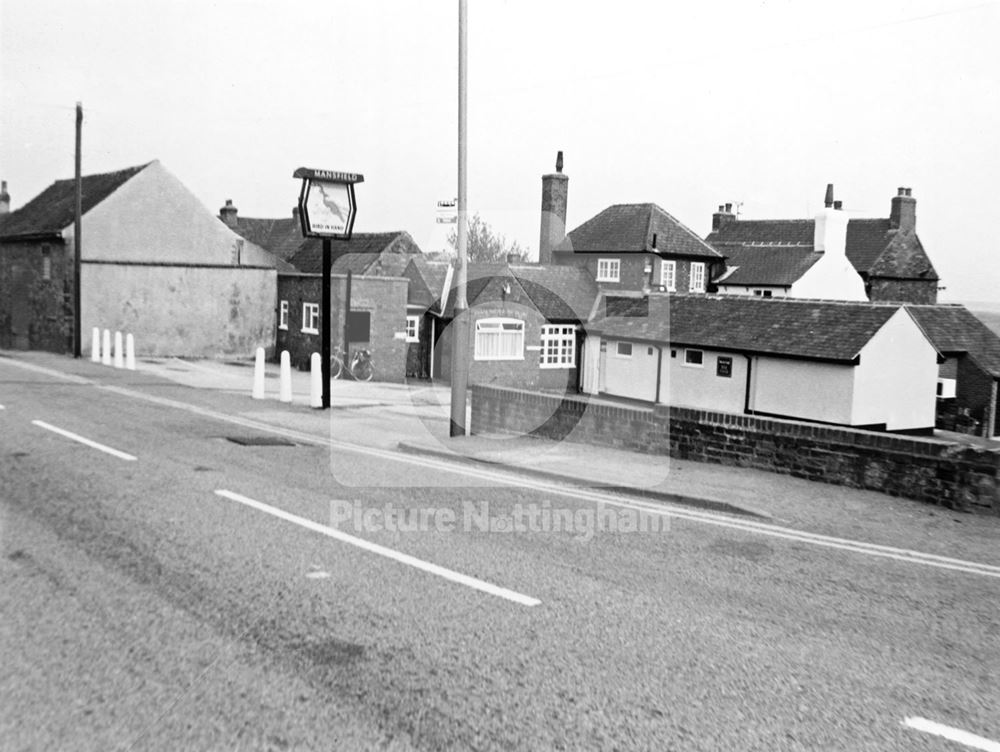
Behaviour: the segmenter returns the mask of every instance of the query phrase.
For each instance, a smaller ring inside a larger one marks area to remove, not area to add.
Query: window
[[[705,264],[701,262],[695,262],[690,264],[690,277],[689,292],[705,292]]]
[[[51,280],[51,247],[46,243],[41,249],[42,254],[41,261],[42,279],[46,281]]]
[[[406,329],[405,327],[406,336],[405,341],[409,343],[415,342],[419,342],[419,316],[406,316]]]
[[[278,325],[279,329],[286,330],[288,329],[288,324],[289,304],[287,300],[281,300],[279,310],[279,323]]]
[[[368,311],[358,311],[352,310],[348,312],[347,321],[347,332],[348,342],[353,343],[365,343],[370,342],[371,332],[371,313]]]
[[[755,296],[759,296],[767,298],[772,297],[773,293],[771,290],[756,289],[753,291]]]
[[[620,259],[599,259],[598,261],[596,281],[617,282],[620,280]]]
[[[544,325],[541,330],[541,345],[540,368],[570,368],[575,366],[576,327],[571,325]]]
[[[686,349],[685,352],[684,365],[696,367],[703,367],[704,355],[703,351],[699,350]]]
[[[661,263],[661,279],[660,284],[668,291],[676,291],[676,262],[672,260],[663,260]]]
[[[632,355],[632,343],[626,342],[618,342],[616,348],[616,355],[619,357],[625,357],[630,358]]]
[[[491,318],[476,321],[475,333],[474,359],[483,361],[502,360],[524,360],[524,321],[515,319]]]
[[[302,325],[301,330],[303,333],[318,334],[319,314],[319,304],[313,303],[303,303]]]

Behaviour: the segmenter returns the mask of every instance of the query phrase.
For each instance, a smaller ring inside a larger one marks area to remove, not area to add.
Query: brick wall
[[[405,380],[407,345],[405,341],[406,301],[408,281],[404,278],[352,276],[351,311],[366,311],[370,313],[370,341],[351,343],[351,349],[365,348],[371,351],[374,370],[374,379],[380,381],[401,382]],[[282,350],[289,350],[292,364],[298,367],[307,368],[312,353],[321,351],[320,335],[302,332],[303,303],[322,303],[322,276],[311,274],[278,274],[278,301],[287,300],[289,304],[288,330],[278,329],[276,358]],[[346,275],[333,275],[331,279],[331,346],[334,350],[342,344],[343,334]],[[322,322],[318,321],[317,330],[322,332]]]
[[[869,280],[869,299],[874,302],[902,302],[916,304],[937,304],[937,280],[901,280],[881,278],[876,277]]]
[[[6,242],[0,245],[0,348],[48,350],[54,352],[71,352],[73,345],[72,275],[73,271],[71,252],[61,241],[42,242]],[[43,249],[47,245],[50,262],[50,280],[43,279],[42,268]]]
[[[1000,450],[964,446],[952,442],[734,414],[720,413],[663,405],[639,407],[594,401],[579,395],[550,395],[498,387],[472,386],[472,433],[528,433],[562,441],[568,436],[595,444],[685,459],[761,469],[829,483],[872,490],[954,508],[1000,513]]]

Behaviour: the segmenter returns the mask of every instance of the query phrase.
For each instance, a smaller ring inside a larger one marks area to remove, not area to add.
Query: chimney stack
[[[846,240],[848,217],[842,210],[842,202],[834,200],[833,184],[827,184],[825,199],[825,208],[821,209],[815,218],[814,233],[814,250],[831,255],[846,256]]]
[[[220,209],[220,218],[230,228],[235,229],[238,224],[238,209],[233,204],[232,199],[226,199],[225,206]]]
[[[915,232],[915,211],[916,199],[912,197],[912,188],[899,187],[897,195],[891,199],[890,224],[890,229],[895,229],[905,232]]]
[[[717,231],[727,223],[735,219],[735,216],[732,212],[732,203],[727,203],[723,205],[719,205],[717,212],[713,214],[712,221],[712,232]]]
[[[566,235],[566,221],[568,197],[568,176],[562,173],[563,163],[563,152],[559,150],[556,161],[556,172],[542,176],[542,188],[539,254],[538,260],[540,264],[552,264],[552,253],[563,241]]]
[[[5,180],[0,181],[0,216],[5,215],[10,213],[10,196],[7,190],[7,181]]]

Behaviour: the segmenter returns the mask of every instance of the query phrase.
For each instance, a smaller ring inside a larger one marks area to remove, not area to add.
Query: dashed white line
[[[44,422],[39,420],[33,420],[32,424],[60,435],[123,460],[130,461],[136,461],[137,457],[99,443],[91,440],[79,435]]]
[[[959,729],[945,725],[920,717],[906,717],[901,724],[905,726],[920,731],[938,736],[974,749],[990,752],[1000,752],[1000,743],[978,735]]]
[[[252,508],[326,536],[448,580],[521,605],[532,607],[541,604],[540,600],[446,568],[345,533],[339,530],[290,513],[239,494],[223,489],[215,490],[216,495],[238,502]]]
[[[481,468],[433,458],[355,444],[291,429],[282,428],[260,421],[230,415],[196,405],[120,387],[103,385],[98,387],[103,390],[186,411],[194,414],[319,446],[333,447],[345,451],[419,466],[423,468],[433,467],[452,473],[517,487],[529,488],[581,501],[600,501],[609,505],[640,510],[680,519],[733,529],[868,556],[933,567],[940,569],[996,578],[1000,578],[1000,566],[926,553],[914,550],[875,544],[802,531],[771,524],[744,520],[718,513],[687,509],[667,502],[657,503],[624,498],[604,491],[564,485],[518,475],[516,469],[505,471]]]

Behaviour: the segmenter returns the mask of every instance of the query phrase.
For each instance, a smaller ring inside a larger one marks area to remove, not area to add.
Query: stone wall
[[[817,424],[724,413],[663,405],[643,407],[592,400],[580,395],[554,395],[498,387],[472,386],[472,433],[504,433],[531,434],[558,440],[567,439],[690,460],[761,469],[829,483],[867,489],[954,508],[1000,513],[1000,450],[975,447],[937,439],[911,437]]]

